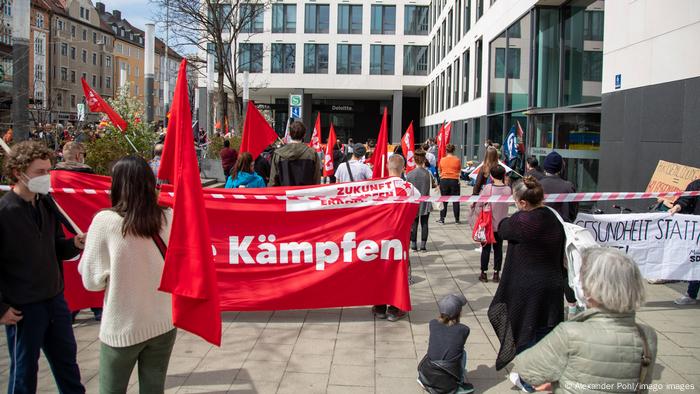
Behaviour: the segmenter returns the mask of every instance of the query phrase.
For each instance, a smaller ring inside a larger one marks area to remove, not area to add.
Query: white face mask
[[[29,176],[23,175],[29,180],[24,182],[31,193],[36,193],[45,195],[49,193],[49,190],[51,186],[51,180],[50,175],[46,174],[48,175],[43,175],[32,178],[27,177]]]

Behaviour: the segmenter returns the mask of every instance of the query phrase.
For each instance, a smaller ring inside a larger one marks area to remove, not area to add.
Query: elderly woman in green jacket
[[[637,266],[630,258],[618,250],[606,248],[594,248],[585,251],[581,269],[582,285],[589,309],[567,322],[560,324],[535,346],[518,355],[514,361],[514,371],[510,377],[511,381],[524,391],[551,390],[555,393],[608,392],[637,392],[637,388],[641,388],[641,392],[647,392],[644,385],[650,384],[657,351],[657,336],[653,329],[635,322],[635,311],[643,304],[645,296],[643,279]]]

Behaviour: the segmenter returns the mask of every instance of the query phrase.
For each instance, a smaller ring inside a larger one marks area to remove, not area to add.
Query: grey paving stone
[[[332,365],[330,376],[329,385],[353,386],[374,387],[374,368],[367,366],[337,365]]]
[[[311,355],[299,353],[293,353],[290,358],[287,367],[287,372],[319,373],[324,374],[329,374],[333,356],[331,353],[323,354]]]

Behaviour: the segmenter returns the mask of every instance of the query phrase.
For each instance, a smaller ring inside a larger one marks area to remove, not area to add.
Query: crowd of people
[[[137,367],[141,392],[163,393],[168,364],[175,340],[170,296],[158,291],[173,213],[157,204],[157,174],[163,145],[156,145],[151,163],[133,155],[122,158],[112,167],[111,208],[97,213],[87,234],[67,239],[61,227],[61,215],[48,193],[50,185],[49,171],[53,169],[90,173],[82,142],[75,138],[62,144],[62,160],[54,166],[54,153],[43,140],[16,143],[5,159],[4,172],[15,188],[0,199],[0,323],[6,326],[10,359],[10,392],[36,392],[38,361],[42,349],[50,363],[60,392],[85,393],[76,359],[77,348],[71,322],[75,317],[64,302],[61,262],[82,254],[79,270],[86,289],[105,292],[104,308],[92,310],[100,325],[100,392],[125,393],[132,370]],[[594,378],[603,383],[650,383],[657,351],[655,330],[635,322],[635,312],[645,302],[644,282],[636,264],[622,252],[605,248],[586,250],[582,258],[581,277],[587,305],[579,305],[569,283],[564,257],[566,234],[559,220],[574,221],[578,207],[573,203],[544,204],[545,193],[575,193],[574,185],[562,177],[564,159],[556,152],[548,154],[541,168],[535,157],[526,159],[524,177],[515,181],[506,172],[496,146],[488,145],[471,193],[483,196],[512,195],[516,210],[512,215],[508,203],[478,203],[470,206],[470,215],[483,211],[491,213],[495,242],[482,245],[479,281],[488,282],[489,264],[493,250],[493,282],[499,283],[487,314],[500,344],[495,367],[500,370],[513,363],[510,380],[525,392],[548,390],[565,393],[579,392],[572,386]],[[304,142],[306,128],[300,121],[290,124],[291,143],[269,148],[256,158],[247,152],[238,153],[226,140],[221,154],[227,189],[321,184],[321,156]],[[430,324],[428,352],[418,366],[418,381],[427,391],[469,393],[474,390],[466,375],[468,327],[460,322],[461,309],[467,302],[463,295],[451,294],[438,301],[438,315]],[[453,145],[447,143],[444,156],[438,161],[437,144],[430,138],[414,152],[415,169],[406,174],[406,162],[399,147],[388,158],[388,176],[404,178],[425,197],[438,188],[443,196],[460,195],[462,166]],[[367,155],[373,144],[359,144],[349,140],[334,147],[334,182],[351,182],[373,178]],[[432,203],[422,202],[411,227],[410,249],[426,252]],[[374,317],[397,322],[408,314],[392,305],[373,305]],[[700,197],[681,198],[670,211],[700,214]],[[700,282],[690,282],[687,295],[676,301],[679,305],[695,303]],[[443,203],[437,223],[445,224],[449,204]],[[453,203],[454,222],[460,223],[460,203]],[[688,190],[700,190],[700,180],[688,186]],[[504,263],[503,242],[508,243]]]

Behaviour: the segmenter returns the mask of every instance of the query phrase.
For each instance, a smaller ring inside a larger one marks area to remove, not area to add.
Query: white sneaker
[[[529,392],[523,385],[518,373],[516,372],[511,372],[509,375],[509,379],[513,384],[515,386],[524,392]]]
[[[687,295],[685,295],[675,300],[674,301],[675,304],[680,305],[692,305],[697,304],[697,300],[692,298]]]

